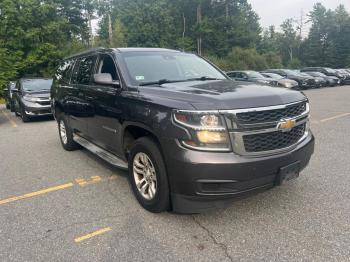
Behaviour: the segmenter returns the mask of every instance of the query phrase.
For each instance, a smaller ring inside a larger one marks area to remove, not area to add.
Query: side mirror
[[[108,73],[102,73],[98,74],[94,74],[94,82],[97,84],[105,85],[109,85],[117,87],[120,87],[120,83],[119,81],[115,81],[112,79],[112,75]]]

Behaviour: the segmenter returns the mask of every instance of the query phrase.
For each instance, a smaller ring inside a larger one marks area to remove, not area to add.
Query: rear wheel
[[[7,102],[6,105],[6,109],[10,109],[10,106]]]
[[[164,161],[158,146],[151,138],[143,137],[136,140],[130,151],[129,164],[129,179],[135,196],[142,207],[149,211],[156,213],[169,210],[170,206],[169,186]]]
[[[73,133],[69,125],[68,126],[68,122],[65,117],[64,114],[60,114],[57,119],[58,124],[58,128],[60,140],[62,145],[64,149],[68,151],[72,151],[77,149],[80,148],[79,144],[76,143],[73,139]]]

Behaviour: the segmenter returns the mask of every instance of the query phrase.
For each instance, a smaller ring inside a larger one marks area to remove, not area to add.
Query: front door
[[[104,85],[92,83],[86,91],[86,98],[89,103],[93,105],[94,109],[94,118],[88,123],[89,135],[93,140],[94,143],[111,152],[120,155],[122,151],[118,138],[121,132],[121,125],[120,120],[121,112],[119,102],[119,96],[121,89],[115,86],[109,85]],[[119,81],[119,77],[116,65],[112,56],[107,54],[103,54],[99,56],[97,66],[95,70],[95,74],[105,73],[109,73],[114,81]]]

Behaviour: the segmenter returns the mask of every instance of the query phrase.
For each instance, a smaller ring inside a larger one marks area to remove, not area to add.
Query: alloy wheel
[[[63,144],[67,144],[68,139],[67,137],[67,133],[64,121],[62,120],[61,119],[59,126],[59,130],[60,134]]]
[[[155,196],[157,192],[157,184],[156,171],[154,165],[151,160],[146,153],[140,152],[135,155],[133,162],[133,174],[135,183],[138,190],[144,199],[148,200],[152,200]]]

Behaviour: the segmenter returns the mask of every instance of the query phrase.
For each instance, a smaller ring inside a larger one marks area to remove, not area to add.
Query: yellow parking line
[[[340,114],[335,116],[320,120],[319,122],[321,122],[321,123],[336,119],[344,117],[350,115],[350,113],[342,113],[344,114]]]
[[[34,192],[29,193],[19,196],[11,197],[6,199],[0,200],[0,205],[1,205],[16,201],[33,197],[60,190],[66,189],[70,187],[72,187],[76,184],[70,183],[66,183],[68,184],[58,185],[60,186],[51,187]],[[114,180],[118,177],[114,176],[108,177],[92,176],[91,178],[86,180],[86,179],[81,178],[75,179],[75,181],[79,186],[83,187],[94,184],[99,183],[110,180]]]
[[[69,183],[65,184],[48,188],[38,191],[29,193],[19,196],[17,196],[1,200],[0,201],[0,205],[6,204],[12,202],[24,199],[29,198],[47,193],[65,189],[73,186],[73,183]]]
[[[80,237],[75,238],[74,240],[77,244],[78,243],[85,240],[93,237],[107,232],[113,230],[109,227],[107,227],[102,229],[101,229],[88,234]]]
[[[85,186],[97,183],[102,182],[102,178],[99,176],[93,176],[92,175],[91,180],[87,180],[82,178],[78,178],[74,180],[82,187],[86,187]]]
[[[6,113],[3,111],[2,110],[3,115],[8,119],[12,126],[13,127],[15,128],[16,126],[17,128],[17,124],[6,114],[8,113]]]

